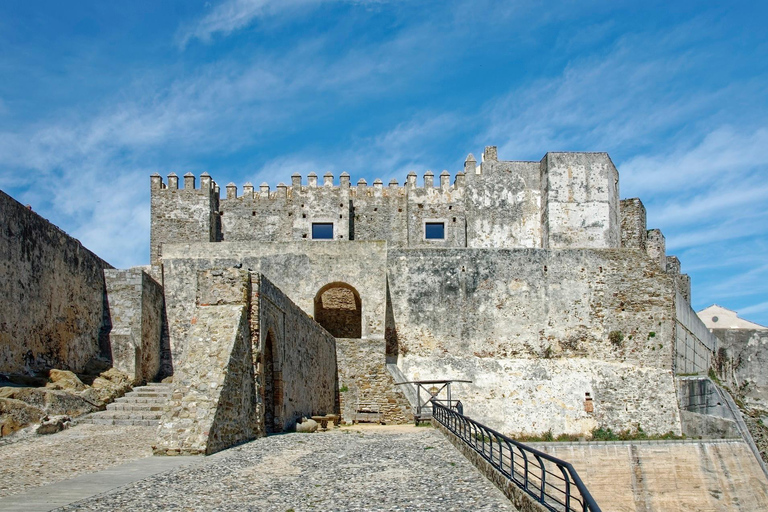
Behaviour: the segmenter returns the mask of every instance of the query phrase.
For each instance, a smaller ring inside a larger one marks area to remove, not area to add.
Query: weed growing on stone
[[[349,390],[348,386],[346,385],[344,385],[339,388],[339,392],[348,392]]]
[[[617,330],[615,330],[610,332],[608,337],[610,342],[617,347],[621,347],[623,343],[624,336],[622,332]]]

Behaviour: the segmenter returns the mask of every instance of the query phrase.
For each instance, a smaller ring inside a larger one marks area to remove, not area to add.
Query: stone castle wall
[[[163,184],[158,174],[151,178],[150,264],[154,266],[160,264],[161,244],[187,242],[206,242],[215,241],[218,225],[218,220],[215,214],[218,208],[218,190],[214,187],[209,175],[202,174],[200,188],[196,188],[194,176],[188,173],[184,178],[184,188],[180,190],[177,176],[172,173],[168,178],[168,185]]]
[[[400,369],[411,380],[448,378],[473,380],[471,385],[457,384],[455,395],[463,400],[470,415],[505,432],[542,433],[552,428],[553,433],[586,433],[597,426],[620,430],[640,427],[651,432],[681,431],[671,362],[675,343],[674,280],[640,251],[596,250],[431,250],[395,249],[389,250],[389,281]],[[594,407],[594,413],[585,412],[587,393]]]
[[[185,455],[210,454],[256,437],[264,432],[258,404],[249,322],[250,278],[248,272],[213,270],[197,274],[195,311],[184,358],[175,362],[175,372],[170,400],[165,407],[158,431],[157,443],[153,448],[154,453],[160,455]]]
[[[105,302],[105,286],[102,270],[112,267],[60,229],[0,191],[0,296],[0,372],[29,373],[54,368],[82,371],[89,360],[100,355],[108,355],[107,327],[109,322]]]
[[[132,376],[135,385],[143,384],[157,378],[160,369],[162,325],[163,319],[163,291],[161,286],[139,266],[127,270],[108,269],[104,270],[111,324],[109,339],[113,366]]]

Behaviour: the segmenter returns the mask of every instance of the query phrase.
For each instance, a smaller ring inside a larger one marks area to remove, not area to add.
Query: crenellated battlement
[[[265,181],[257,188],[250,182],[246,182],[241,189],[232,181],[226,185],[223,200],[242,199],[264,200],[286,199],[298,192],[310,193],[314,190],[323,191],[347,192],[353,197],[358,196],[363,197],[372,195],[386,197],[393,196],[405,196],[410,193],[453,192],[465,188],[465,172],[460,171],[451,179],[451,174],[445,170],[440,173],[436,184],[433,171],[427,171],[422,178],[422,186],[417,186],[417,176],[415,172],[409,173],[405,182],[401,186],[396,178],[392,178],[385,188],[383,180],[377,178],[370,186],[364,178],[359,179],[355,185],[351,184],[350,175],[345,172],[341,174],[337,183],[332,173],[328,172],[323,175],[323,181],[320,185],[317,173],[310,173],[305,178],[298,174],[292,175],[291,186],[281,182],[273,189]],[[183,190],[205,191],[213,187],[215,193],[219,194],[219,188],[206,172],[201,175],[201,187],[195,188],[194,175],[188,173]],[[178,190],[178,178],[175,173],[168,174],[168,185],[164,184],[161,176],[155,173],[151,178],[152,190]]]
[[[196,241],[280,241],[309,239],[362,240],[385,240],[398,247],[553,248],[617,248],[622,246],[622,226],[618,196],[618,173],[606,153],[547,153],[540,162],[499,161],[495,145],[484,148],[479,163],[472,153],[467,155],[462,169],[455,173],[426,171],[420,176],[411,170],[402,183],[397,178],[353,181],[349,173],[293,174],[289,183],[229,184],[221,188],[205,171],[198,178],[189,172],[183,175],[183,188],[176,173],[169,173],[166,183],[158,173],[151,176],[153,220],[152,262],[159,263],[161,243]],[[318,226],[326,226],[322,238]]]

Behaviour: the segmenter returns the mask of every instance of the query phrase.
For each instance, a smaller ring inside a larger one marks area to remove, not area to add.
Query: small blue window
[[[333,239],[333,223],[312,223],[312,239],[326,239],[328,240]]]
[[[445,230],[443,222],[426,222],[425,225],[425,239],[445,239]]]

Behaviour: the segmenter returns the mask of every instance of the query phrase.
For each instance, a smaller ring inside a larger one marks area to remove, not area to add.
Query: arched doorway
[[[264,419],[265,429],[267,433],[282,432],[280,413],[282,409],[282,383],[280,378],[281,374],[273,332],[269,330],[266,338],[263,356],[264,372],[264,392],[263,396],[264,410]]]
[[[340,282],[333,282],[320,289],[314,300],[315,320],[336,338],[362,338],[362,309],[359,293],[350,285]]]

